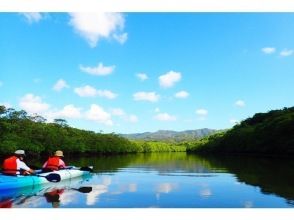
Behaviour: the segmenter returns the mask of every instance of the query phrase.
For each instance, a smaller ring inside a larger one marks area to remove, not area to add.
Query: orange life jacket
[[[53,157],[49,157],[47,161],[46,167],[44,167],[45,169],[58,170],[59,170],[59,162],[60,158],[56,156],[51,156]]]
[[[17,170],[17,164],[16,160],[19,159],[15,156],[12,156],[4,160],[3,167],[3,173],[6,174],[12,175],[16,175],[19,170]]]

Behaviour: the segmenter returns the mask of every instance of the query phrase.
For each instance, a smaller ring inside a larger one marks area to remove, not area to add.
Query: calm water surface
[[[144,154],[117,156],[84,157],[79,159],[65,158],[68,164],[79,166],[93,165],[95,171],[92,175],[81,178],[40,187],[27,188],[14,195],[0,195],[0,207],[34,207],[50,208],[54,207],[67,208],[108,208],[112,207],[121,208],[148,208],[152,207],[167,208],[190,208],[194,207],[204,208],[224,207],[228,208],[239,207],[249,208],[260,207],[277,208],[294,207],[294,191],[293,187],[294,179],[293,171],[294,163],[291,159],[234,157],[203,157],[182,153],[154,153],[150,154]],[[80,192],[81,187],[92,187],[92,192]]]

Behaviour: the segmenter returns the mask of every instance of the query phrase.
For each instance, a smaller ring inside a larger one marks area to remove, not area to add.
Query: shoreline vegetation
[[[73,156],[81,154],[86,155],[138,153],[165,152],[182,152],[206,154],[250,154],[273,155],[289,155],[294,153],[294,107],[277,110],[273,110],[266,113],[258,113],[234,126],[232,129],[221,131],[199,139],[176,142],[172,141],[167,142],[158,141],[131,140],[114,133],[106,134],[83,130],[70,127],[64,119],[56,119],[51,123],[46,122],[46,119],[38,115],[29,115],[23,110],[18,111],[4,106],[0,106],[0,156],[11,155],[18,147],[26,150],[27,154],[33,156],[49,155],[57,149],[62,150],[68,154]]]
[[[256,113],[252,118],[248,118],[237,124],[231,129],[224,132],[217,133],[199,140],[194,143],[187,146],[187,152],[193,152],[211,154],[247,154],[270,155],[294,155],[294,107],[290,108],[285,108],[281,110],[272,110],[266,113]]]
[[[29,115],[26,111],[22,110],[18,111],[12,108],[7,108],[4,106],[0,106],[0,156],[10,155],[16,150],[20,148],[25,150],[29,156],[41,156],[50,154],[58,149],[63,151],[67,154],[73,156],[81,154],[87,155],[100,154],[121,154],[125,153],[158,152],[187,151],[182,145],[159,142],[151,142],[131,141],[117,134],[113,133],[108,134],[96,133],[92,131],[83,130],[70,127],[64,119],[56,119],[51,123],[47,123],[44,117],[37,115]]]

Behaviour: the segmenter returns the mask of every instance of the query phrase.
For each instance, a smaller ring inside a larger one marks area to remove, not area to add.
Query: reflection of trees
[[[288,204],[294,205],[294,192],[293,188],[294,180],[294,174],[293,172],[294,162],[288,158],[269,158],[238,156],[234,156],[210,157],[205,156],[206,159],[209,160],[212,165],[216,167],[224,167],[231,173],[235,174],[238,180],[247,184],[259,187],[261,191],[265,194],[274,194],[282,197],[286,199]]]
[[[90,165],[94,167],[94,172],[114,172],[118,171],[118,169],[126,167],[128,167],[131,162],[133,161],[136,156],[131,154],[127,154],[129,155],[111,155],[113,156],[104,155],[89,157],[72,158],[68,158],[68,164],[74,164],[75,166],[79,166],[81,167]]]
[[[90,157],[78,159],[73,159],[69,162],[78,166],[84,166],[93,165],[96,172],[115,172],[122,168],[131,167],[139,167],[144,170],[156,170],[162,173],[175,172],[181,172],[204,173],[209,173],[215,171],[208,160],[198,156],[194,155],[188,155],[184,152],[180,152],[176,153],[151,153],[145,154],[141,153],[137,154],[122,155],[108,156]]]
[[[173,173],[177,172],[196,173],[211,173],[213,168],[210,164],[206,159],[199,157],[195,155],[188,155],[184,152],[180,152],[178,153],[159,153],[143,154],[139,157],[138,157],[132,162],[132,166],[139,166],[145,169],[150,169],[159,171],[161,173]]]
[[[171,175],[176,172],[185,173],[199,173],[228,172],[236,175],[238,181],[251,185],[259,187],[262,192],[266,194],[270,194],[273,193],[286,199],[289,204],[294,204],[294,191],[292,186],[294,183],[294,176],[293,172],[294,162],[287,158],[282,159],[274,158],[266,158],[239,156],[221,156],[217,157],[213,156],[202,156],[191,154],[187,154],[183,152],[176,153],[162,153],[136,154],[109,156],[90,157],[68,161],[71,164],[75,164],[78,166],[94,165],[95,172],[116,172],[122,169],[136,167],[142,170],[155,170],[164,175]]]

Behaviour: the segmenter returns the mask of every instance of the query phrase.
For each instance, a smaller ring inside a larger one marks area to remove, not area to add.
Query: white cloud
[[[286,57],[287,56],[291,56],[294,52],[294,50],[285,49],[280,52],[280,56]]]
[[[86,39],[86,40],[91,47],[96,47],[99,40],[103,39],[112,39],[116,40],[120,43],[124,43],[127,38],[127,33],[121,33],[123,30],[125,21],[124,16],[120,13],[85,13],[79,12],[77,13],[70,13],[70,21],[69,23],[79,35]]]
[[[58,113],[59,116],[67,118],[80,118],[82,117],[81,110],[81,109],[74,106],[74,105],[70,104],[70,105],[63,106],[65,107]]]
[[[179,72],[169,71],[169,72],[165,74],[160,76],[159,79],[159,83],[161,87],[166,88],[172,87],[175,83],[181,80],[181,73]]]
[[[113,122],[111,118],[111,114],[107,113],[109,112],[104,111],[104,109],[98,105],[94,104],[92,104],[89,111],[87,111],[85,115],[86,117],[86,119],[109,126],[112,126],[113,124]]]
[[[87,86],[75,88],[74,91],[77,94],[82,97],[92,97],[96,96],[96,89],[88,85],[85,85]]]
[[[114,33],[113,38],[119,42],[119,43],[124,44],[126,41],[128,37],[128,34],[126,33],[122,33],[124,34],[115,34]]]
[[[21,108],[28,112],[29,113],[42,113],[48,110],[50,106],[46,103],[42,101],[41,97],[33,95],[34,94],[28,93],[30,94],[27,94],[23,97],[21,99],[19,104]]]
[[[148,79],[148,78],[147,74],[143,73],[140,73],[136,74],[137,77],[138,78],[142,81],[144,81]]]
[[[239,107],[244,107],[245,106],[245,102],[242,100],[237,100],[235,103],[236,106]]]
[[[96,93],[98,96],[107,98],[108,99],[113,99],[117,97],[117,94],[114,93],[108,90],[97,90]]]
[[[84,72],[92,75],[101,76],[109,75],[110,74],[114,71],[115,67],[114,65],[112,66],[104,66],[103,63],[100,62],[96,67],[86,67],[82,65],[80,65],[80,70]]]
[[[41,13],[35,12],[29,12],[25,13],[20,13],[26,18],[27,22],[31,24],[35,22],[36,23],[40,21],[43,17]]]
[[[82,111],[82,109],[77,107],[72,104],[65,105],[62,109],[55,109],[51,108],[48,104],[43,102],[41,98],[32,94],[26,94],[21,100],[19,106],[30,114],[36,113],[41,115],[46,118],[48,122],[53,122],[54,119],[59,118],[82,119],[93,121],[99,123],[109,126],[113,126],[113,120],[112,122],[111,114],[105,111],[101,106],[94,104],[91,105],[89,111]],[[133,122],[137,119],[132,116],[129,116],[131,122]]]
[[[161,113],[157,114],[154,118],[157,120],[162,121],[175,121],[176,119],[176,117],[172,115],[170,115],[167,113]]]
[[[205,109],[197,109],[195,112],[198,117],[199,120],[205,120],[207,115],[208,115],[208,111]]]
[[[271,54],[275,53],[276,49],[277,48],[271,47],[266,47],[261,49],[263,53],[267,54]]]
[[[208,115],[208,111],[205,109],[197,109],[196,112],[197,115],[202,116],[207,116]]]
[[[65,118],[76,119],[83,118],[83,113],[81,112],[81,108],[78,108],[73,105],[74,104],[70,104],[65,106],[60,110],[52,109],[50,109],[42,114],[47,120],[48,122],[52,122],[55,120],[53,119],[61,118]]]
[[[60,91],[64,88],[69,88],[69,85],[66,83],[67,82],[62,79],[59,79],[55,84],[53,87],[53,90],[58,91]]]
[[[124,110],[120,108],[113,108],[115,109],[111,109],[111,111],[110,111],[113,116],[117,116],[128,122],[134,123],[138,122],[138,118],[137,116],[132,114],[130,115],[126,114]]]
[[[183,99],[188,97],[189,95],[189,93],[185,91],[179,91],[181,92],[177,92],[175,95],[176,98],[180,98]]]
[[[157,102],[159,100],[160,96],[154,92],[138,92],[134,94],[133,93],[133,97],[135,101],[144,101]]]
[[[93,97],[97,96],[102,97],[109,99],[113,99],[117,97],[117,94],[113,93],[112,91],[106,90],[96,90],[94,87],[87,85],[83,87],[74,88],[74,92],[77,94],[82,97]]]
[[[239,120],[235,119],[231,119],[228,121],[232,124],[238,124],[239,122]]]
[[[111,114],[115,116],[121,116],[125,115],[125,113],[123,109],[119,108],[113,108],[115,109],[111,109]]]
[[[127,121],[128,121],[132,123],[137,123],[138,121],[138,117],[135,115],[130,115],[127,117]]]

